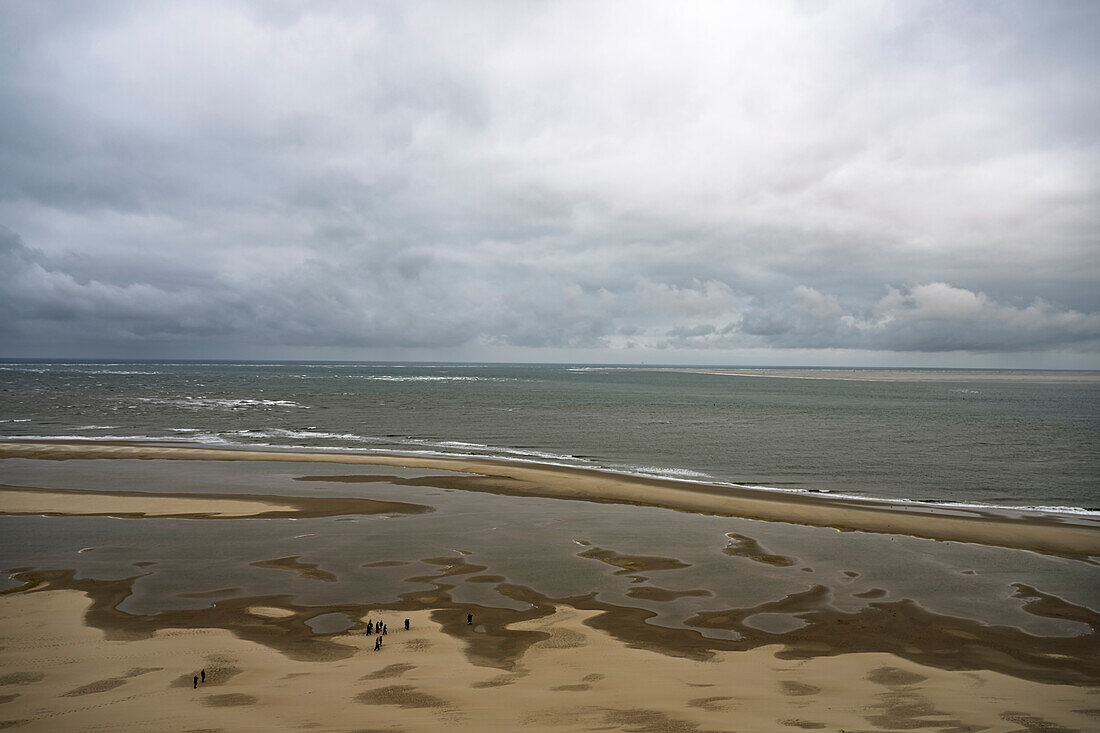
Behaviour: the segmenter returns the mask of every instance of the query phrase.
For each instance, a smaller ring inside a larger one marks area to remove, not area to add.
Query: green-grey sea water
[[[154,439],[214,445],[248,445],[466,454],[558,463],[679,478],[907,500],[1096,509],[1100,504],[1100,382],[984,381],[961,372],[957,381],[878,381],[768,378],[555,365],[351,364],[311,363],[0,363],[0,438]]]

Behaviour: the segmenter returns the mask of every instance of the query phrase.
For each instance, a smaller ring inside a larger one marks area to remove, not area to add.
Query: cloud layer
[[[248,356],[379,358],[530,358],[706,360],[810,361],[833,350],[905,361],[914,355],[1048,354],[1074,365],[1100,365],[1100,184],[1099,56],[1092,38],[1100,13],[1092,4],[936,3],[440,4],[114,3],[61,6],[9,2],[0,13],[0,325],[5,355]]]

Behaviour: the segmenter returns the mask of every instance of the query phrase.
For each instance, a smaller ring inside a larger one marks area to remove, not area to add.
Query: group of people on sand
[[[383,643],[383,638],[388,632],[388,626],[380,620],[376,623],[368,618],[367,622],[366,633],[368,636],[376,634],[374,651],[379,651]],[[410,618],[404,619],[404,627],[407,632],[410,628]]]
[[[389,630],[385,623],[380,618],[376,623],[368,618],[366,621],[366,636],[374,636],[374,647],[375,653],[382,649],[382,638]],[[206,669],[202,669],[195,677],[194,681],[195,689],[199,689],[199,682],[206,684]],[[466,624],[473,624],[474,620],[474,614],[466,613]],[[405,631],[408,631],[410,624],[408,618],[405,621]]]

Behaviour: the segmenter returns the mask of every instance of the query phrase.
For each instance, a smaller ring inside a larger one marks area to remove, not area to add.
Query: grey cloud
[[[934,281],[902,291],[889,286],[885,295],[875,302],[845,309],[837,297],[798,285],[783,302],[749,308],[738,321],[721,328],[710,326],[671,329],[666,333],[670,347],[716,349],[751,345],[753,341],[780,348],[859,349],[873,351],[926,352],[970,351],[977,352],[1031,351],[1084,345],[1094,349],[1100,340],[1100,314],[1089,314],[1057,308],[1039,298],[1024,306],[1000,304],[985,294]]]
[[[845,348],[869,352],[1070,350],[1095,360],[1100,309],[1100,146],[1097,131],[1099,57],[1090,30],[1100,14],[1092,4],[916,3],[883,10],[857,4],[704,5],[427,3],[224,3],[4,3],[0,19],[0,222],[11,230],[0,238],[1,355],[59,353],[97,343],[128,357],[169,350],[203,356],[256,353],[306,358],[327,348],[358,358],[400,358],[406,349],[433,358],[559,352],[594,361],[613,361],[623,349],[758,353]]]

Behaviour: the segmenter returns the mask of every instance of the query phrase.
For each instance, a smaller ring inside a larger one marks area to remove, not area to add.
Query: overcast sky
[[[0,356],[465,360],[1100,368],[1100,3],[1092,2],[562,2],[319,3],[241,2],[0,2]]]

